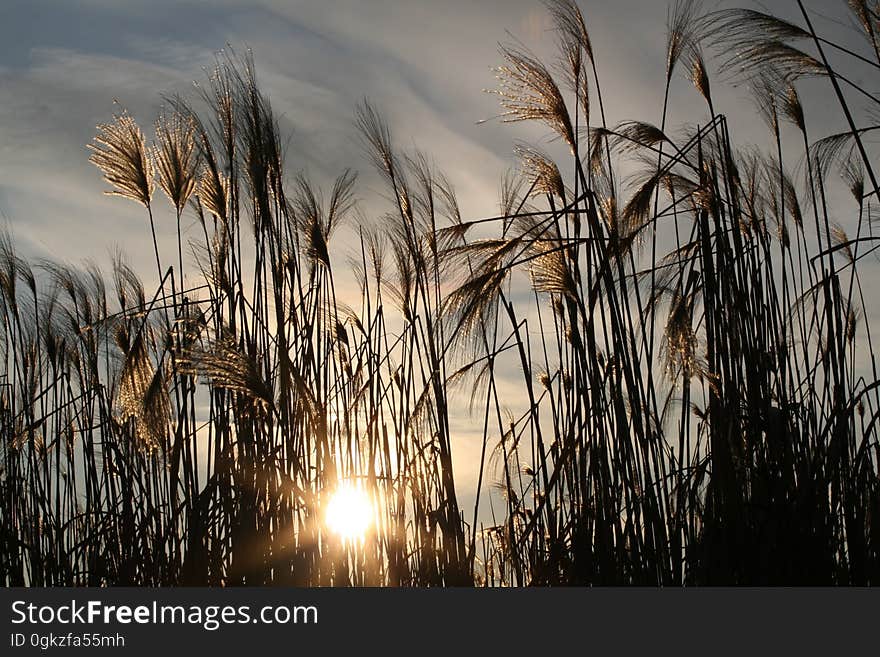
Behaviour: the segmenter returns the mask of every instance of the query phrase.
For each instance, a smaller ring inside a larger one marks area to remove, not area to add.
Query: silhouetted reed
[[[805,10],[803,27],[748,9],[703,14],[695,1],[677,1],[670,12],[660,125],[640,120],[608,125],[587,21],[572,0],[548,0],[559,43],[559,60],[546,65],[522,46],[501,46],[498,93],[505,122],[540,122],[568,153],[561,158],[529,144],[517,144],[518,170],[503,179],[499,216],[465,221],[451,185],[424,154],[400,152],[378,110],[364,101],[354,120],[387,192],[387,211],[374,222],[360,218],[354,173],[344,170],[326,193],[304,176],[289,177],[274,109],[258,87],[252,58],[221,55],[197,99],[168,98],[152,148],[129,113],[100,128],[90,155],[112,189],[147,209],[159,279],[151,292],[119,256],[109,284],[98,270],[23,261],[7,236],[0,241],[0,309],[2,320],[0,578],[6,585],[246,585],[875,584],[880,580],[880,390],[869,322],[870,285],[858,272],[877,247],[872,222],[877,189],[868,142],[878,101],[843,70],[832,69],[825,51],[873,72],[879,67],[877,14],[871,3],[849,2],[870,55],[817,35]],[[768,148],[736,146],[712,98],[711,63],[747,81],[769,133]],[[454,468],[452,411],[467,394],[482,443],[474,508],[463,509]],[[375,515],[363,540],[343,540],[329,531],[323,517],[329,494],[347,481],[368,494]],[[826,77],[849,130],[815,140],[796,86],[802,76]],[[336,293],[334,230],[357,217],[356,300]],[[177,223],[178,253],[165,267],[155,236],[155,181],[167,196]],[[671,104],[706,107],[699,125],[669,130]],[[692,81],[697,94],[683,100],[673,93],[676,74]],[[197,219],[193,233],[183,232],[183,212]]]

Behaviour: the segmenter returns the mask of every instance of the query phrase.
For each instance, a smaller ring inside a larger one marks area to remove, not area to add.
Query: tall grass
[[[364,220],[356,205],[356,175],[344,170],[328,191],[285,171],[281,134],[269,100],[260,92],[251,57],[221,56],[197,99],[168,98],[151,147],[130,114],[99,127],[91,157],[114,193],[143,205],[154,248],[159,286],[149,291],[120,256],[108,281],[98,270],[23,261],[7,236],[0,243],[0,304],[3,338],[0,576],[6,585],[260,585],[847,584],[874,584],[880,580],[880,391],[869,323],[870,283],[858,274],[877,246],[872,221],[878,191],[868,142],[877,101],[845,67],[879,68],[877,10],[869,3],[848,3],[866,38],[864,47],[838,45],[816,33],[806,10],[802,27],[756,11],[730,10],[705,15],[694,1],[671,7],[660,125],[636,120],[609,126],[587,20],[571,0],[551,0],[546,4],[557,28],[559,60],[547,65],[522,46],[502,46],[498,93],[505,122],[541,122],[569,153],[565,160],[520,143],[518,171],[504,179],[499,216],[465,221],[450,183],[423,154],[397,151],[389,127],[369,102],[358,107],[355,124],[387,191],[387,212],[376,221]],[[738,146],[712,96],[709,65],[747,80],[769,132],[768,148]],[[453,411],[468,392],[482,442],[475,506],[463,509],[453,466]],[[342,540],[327,529],[322,516],[330,495],[343,482],[363,489],[374,504],[371,529],[362,540]],[[804,76],[825,77],[849,130],[814,140],[797,88]],[[337,295],[332,234],[343,221],[357,226],[357,301]],[[672,133],[667,125],[674,102],[706,105],[700,124]],[[179,244],[173,258],[159,251],[154,224],[175,219]],[[696,92],[680,102],[674,77],[690,78]],[[184,233],[183,214],[196,218],[196,231]],[[161,211],[156,187],[169,199],[170,212]]]

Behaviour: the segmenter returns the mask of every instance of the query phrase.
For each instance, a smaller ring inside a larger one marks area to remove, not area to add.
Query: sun
[[[325,522],[328,528],[344,540],[363,540],[370,525],[372,514],[372,507],[368,496],[364,490],[352,482],[341,482],[333,493],[326,507],[325,514]]]

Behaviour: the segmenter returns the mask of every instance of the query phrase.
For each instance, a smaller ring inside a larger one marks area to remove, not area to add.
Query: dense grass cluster
[[[159,287],[149,291],[120,257],[111,275],[49,263],[32,266],[16,255],[9,238],[0,243],[3,376],[0,392],[0,580],[8,585],[467,585],[807,583],[872,584],[880,582],[880,386],[865,309],[872,301],[859,267],[879,247],[871,225],[878,191],[867,141],[880,101],[848,77],[847,64],[878,73],[880,18],[875,2],[850,1],[866,47],[836,45],[816,33],[805,10],[803,27],[755,11],[729,10],[703,15],[694,1],[679,1],[670,11],[665,88],[660,126],[640,121],[606,125],[600,80],[584,17],[572,0],[549,0],[561,56],[550,67],[520,46],[503,48],[497,93],[507,122],[542,122],[570,155],[565,161],[520,143],[518,171],[503,180],[499,216],[466,221],[451,186],[423,154],[396,151],[388,127],[369,103],[358,108],[356,125],[387,190],[388,213],[369,221],[356,207],[354,174],[346,170],[326,192],[285,170],[278,124],[248,57],[223,56],[196,100],[169,98],[151,146],[128,113],[99,128],[90,157],[116,193],[142,205],[152,233]],[[713,102],[705,50],[721,68],[748,82],[769,132],[769,148],[738,146]],[[453,468],[452,408],[466,394],[483,437],[475,508],[461,508]],[[366,491],[375,506],[371,530],[363,541],[343,541],[327,530],[322,516],[328,497],[342,481]],[[814,141],[796,86],[804,76],[825,77],[849,129]],[[358,301],[337,296],[331,234],[346,219],[356,230]],[[701,124],[670,132],[666,126],[672,80],[684,73],[707,108]],[[155,239],[156,182],[178,225],[178,250],[169,261]],[[180,227],[184,212],[197,218],[200,233],[185,235]]]

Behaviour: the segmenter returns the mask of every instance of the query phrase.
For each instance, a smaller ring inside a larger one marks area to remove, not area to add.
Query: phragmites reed
[[[98,126],[98,134],[88,146],[92,153],[89,159],[103,172],[105,180],[114,187],[106,193],[131,199],[141,204],[147,209],[150,225],[158,276],[160,281],[164,279],[151,203],[155,184],[154,175],[154,163],[151,149],[147,147],[143,133],[132,117],[126,111],[116,116],[114,122]]]
[[[817,32],[801,2],[803,21],[786,21],[750,9],[703,14],[697,1],[677,0],[669,13],[663,92],[655,116],[607,118],[587,22],[574,0],[547,1],[558,49],[547,64],[522,46],[502,46],[498,96],[504,123],[537,122],[554,137],[544,150],[516,142],[494,216],[472,218],[429,154],[399,148],[377,107],[365,100],[356,110],[354,125],[384,188],[377,203],[362,203],[353,168],[332,179],[288,173],[281,125],[257,81],[253,55],[222,52],[194,102],[176,96],[157,122],[154,149],[127,113],[99,127],[89,155],[115,193],[146,206],[160,278],[147,284],[117,256],[109,286],[100,270],[43,262],[33,268],[0,231],[0,583],[6,585],[252,586],[875,585],[880,582],[880,380],[866,261],[877,254],[877,186],[873,169],[879,101],[849,74],[849,64],[880,68],[876,3],[850,0],[863,48],[834,43]],[[741,68],[754,95],[746,124],[762,133],[751,146],[731,131],[711,71]],[[163,271],[153,220],[153,172],[177,220],[177,265]],[[325,518],[337,491],[363,492],[370,526],[353,541]],[[828,135],[800,78],[815,73],[833,89],[849,130]],[[185,272],[184,238],[198,266]],[[692,84],[672,84],[677,70]]]
[[[154,159],[159,185],[178,213],[182,212],[194,191],[197,183],[198,157],[195,135],[195,125],[188,117],[176,112],[170,114],[163,112],[156,123],[156,145],[154,151]]]
[[[558,167],[546,154],[535,148],[524,144],[518,144],[514,149],[520,160],[520,168],[523,175],[531,184],[532,194],[552,194],[564,202],[566,196],[564,182]],[[512,214],[512,207],[508,214]]]
[[[262,377],[259,365],[255,358],[244,351],[231,336],[221,336],[206,348],[194,344],[180,359],[181,372],[208,378],[214,387],[240,393],[251,399],[258,406],[265,409],[273,408],[274,403],[272,390]]]
[[[142,204],[146,207],[150,206],[154,185],[154,164],[150,152],[145,143],[144,135],[135,121],[126,111],[118,114],[112,123],[98,125],[98,134],[88,146],[92,153],[89,159],[103,172],[105,180],[114,188],[106,193],[131,199]]]
[[[224,175],[214,170],[205,168],[199,180],[197,195],[204,208],[210,213],[225,223],[227,222],[227,212],[229,197],[229,181]]]
[[[666,72],[667,80],[671,79],[675,68],[682,57],[694,48],[694,42],[699,22],[700,4],[698,0],[676,0],[668,17],[667,32],[666,65]]]
[[[518,48],[511,46],[501,46],[500,51],[508,64],[495,68],[496,75],[499,81],[499,88],[491,91],[501,97],[501,106],[507,110],[502,116],[505,122],[514,122],[537,120],[543,122],[572,148],[576,149],[576,136],[568,110],[560,90],[548,69],[532,55]]]

